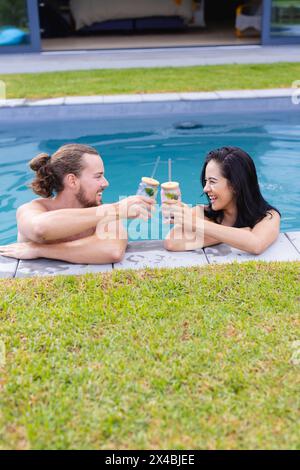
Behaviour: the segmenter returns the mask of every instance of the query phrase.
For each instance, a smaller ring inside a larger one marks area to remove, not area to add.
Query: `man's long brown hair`
[[[73,174],[78,177],[79,177],[85,165],[83,158],[84,154],[90,154],[99,155],[97,151],[94,148],[87,145],[77,144],[68,144],[61,147],[51,156],[45,153],[41,153],[30,161],[29,166],[36,174],[34,179],[29,186],[36,194],[46,198],[60,192],[64,189],[64,185],[63,181],[66,174]]]

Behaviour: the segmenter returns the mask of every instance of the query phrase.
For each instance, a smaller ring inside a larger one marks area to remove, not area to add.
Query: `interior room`
[[[116,49],[123,48],[142,48],[196,46],[254,44],[260,44],[261,12],[262,0],[138,0],[109,0],[49,0],[39,1],[39,11],[43,51],[76,50]]]

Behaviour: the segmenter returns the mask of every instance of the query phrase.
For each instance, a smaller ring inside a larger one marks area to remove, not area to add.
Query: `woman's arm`
[[[168,235],[165,241],[165,248],[174,251],[191,250],[220,243],[225,243],[236,248],[256,255],[260,254],[268,248],[278,237],[280,230],[280,215],[274,210],[270,211],[264,219],[258,223],[251,230],[249,227],[239,228],[229,227],[212,222],[203,216],[203,206],[199,213],[193,209],[195,217],[191,217],[191,209],[184,205],[175,204],[171,207],[167,206],[166,210],[174,213],[176,224],[174,228]]]
[[[233,247],[246,252],[257,255],[261,254],[264,251],[277,239],[280,231],[280,216],[276,211],[272,210],[266,217],[258,223],[251,229],[246,231],[244,228],[237,228],[224,226],[205,220],[203,229],[197,219],[195,227],[196,231],[203,230],[206,235],[217,239],[219,243],[225,243]]]
[[[164,248],[170,251],[187,251],[194,250],[208,246],[211,246],[220,243],[217,239],[206,234],[200,233],[195,230],[193,230],[189,227],[185,227],[180,225],[177,225],[169,232],[164,241]],[[196,218],[200,218],[208,220],[204,215],[204,206],[197,206],[192,209],[192,216],[195,220]]]

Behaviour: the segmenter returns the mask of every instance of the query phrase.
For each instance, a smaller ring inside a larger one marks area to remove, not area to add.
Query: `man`
[[[146,220],[150,217],[154,203],[151,199],[140,196],[132,196],[113,204],[102,204],[102,194],[109,184],[104,175],[104,164],[97,151],[89,146],[77,144],[70,144],[61,147],[51,157],[46,154],[40,154],[30,162],[30,167],[36,174],[35,178],[30,185],[34,192],[42,197],[23,205],[17,210],[18,242],[10,245],[0,247],[0,255],[21,259],[50,258],[74,263],[91,264],[117,263],[123,258],[127,245],[127,233],[122,224],[122,219],[133,218],[141,218]]]

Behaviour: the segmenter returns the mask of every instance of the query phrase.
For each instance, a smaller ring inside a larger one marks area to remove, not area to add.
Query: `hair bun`
[[[36,172],[38,171],[48,163],[50,162],[51,156],[46,153],[41,153],[30,161],[29,164],[30,168],[34,171]]]

